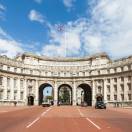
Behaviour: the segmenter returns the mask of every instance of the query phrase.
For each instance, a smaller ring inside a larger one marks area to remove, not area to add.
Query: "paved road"
[[[59,107],[51,107],[47,108],[39,107],[32,107],[21,109],[8,110],[4,111],[4,109],[0,110],[0,132],[99,132],[97,131],[106,132],[132,132],[132,109],[113,109],[113,108],[105,110],[96,109],[89,107],[81,107],[65,106],[61,106]]]

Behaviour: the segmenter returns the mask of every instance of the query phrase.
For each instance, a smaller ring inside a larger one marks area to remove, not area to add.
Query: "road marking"
[[[48,109],[41,114],[41,118],[42,117],[50,110],[52,109],[50,108]]]
[[[100,130],[101,128],[96,124],[88,118],[85,119],[87,120],[92,124],[98,129]]]
[[[38,117],[33,121],[30,123],[28,123],[30,124],[25,127],[28,128],[32,126],[34,124],[39,120],[40,120],[40,118],[44,116],[50,109],[51,111],[51,108],[50,108],[45,111]]]
[[[25,128],[28,128],[32,126],[32,125],[40,119],[40,117],[38,117]]]
[[[80,111],[79,107],[78,110],[81,117],[84,117],[84,114]]]
[[[90,122],[92,124],[98,129],[100,130],[101,128],[96,124],[88,118],[85,119]],[[84,117],[84,114],[80,111],[79,107],[78,110],[81,117]]]

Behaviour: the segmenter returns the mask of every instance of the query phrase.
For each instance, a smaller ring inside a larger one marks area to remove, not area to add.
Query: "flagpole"
[[[67,42],[66,38],[67,40],[66,31],[64,25],[59,24],[58,26],[57,24],[57,30],[60,32],[64,33],[64,46],[65,58],[67,55]]]

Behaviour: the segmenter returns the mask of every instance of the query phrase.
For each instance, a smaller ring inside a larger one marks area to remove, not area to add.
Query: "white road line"
[[[85,119],[87,120],[92,124],[98,129],[100,130],[101,128],[96,124],[88,118]]]
[[[38,117],[33,121],[30,123],[28,123],[30,124],[25,127],[28,128],[32,126],[34,124],[42,117],[52,108],[50,108],[45,111]]]
[[[79,107],[78,110],[81,117],[84,117],[84,114],[80,111]]]
[[[40,119],[40,117],[38,117],[25,128],[28,128],[32,126],[32,125]]]
[[[100,130],[101,128],[96,124],[88,118],[85,119],[90,122],[92,124],[98,129]],[[84,115],[80,110],[78,107],[79,115],[80,113],[81,117],[84,117]]]

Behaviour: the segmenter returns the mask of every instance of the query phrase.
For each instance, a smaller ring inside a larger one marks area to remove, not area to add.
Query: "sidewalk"
[[[14,111],[24,109],[31,108],[35,106],[0,106],[0,113]]]

